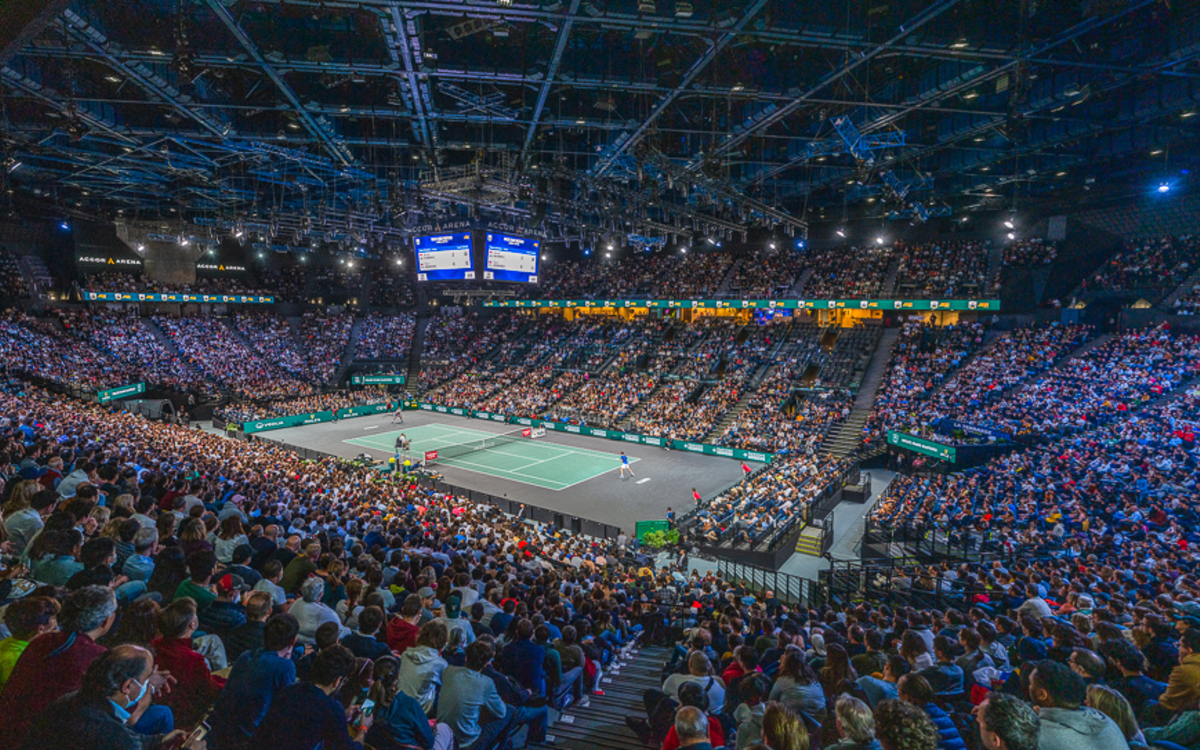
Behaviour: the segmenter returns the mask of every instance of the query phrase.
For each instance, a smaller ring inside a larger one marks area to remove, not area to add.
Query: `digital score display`
[[[489,232],[485,239],[485,251],[484,280],[488,280],[538,284],[538,270],[540,255],[540,240]]]
[[[417,261],[417,281],[476,280],[472,249],[472,239],[470,231],[420,236],[414,237],[414,245]]]

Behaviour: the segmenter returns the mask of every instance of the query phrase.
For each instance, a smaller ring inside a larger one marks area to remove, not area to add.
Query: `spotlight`
[[[794,246],[798,249],[802,249],[806,246],[804,240],[797,240]]]
[[[606,252],[605,255],[606,258],[611,258],[611,252]]]
[[[353,268],[354,264],[353,261],[349,261],[347,264],[347,265],[349,268]]]
[[[190,244],[190,240],[186,237],[182,237],[180,240],[180,245],[185,247],[189,245]]]
[[[688,248],[685,246],[681,247],[680,248],[680,253],[685,254],[688,252]]]
[[[1011,219],[1004,221],[1004,226],[1009,229],[1014,229],[1015,225],[1012,219]]]
[[[548,260],[548,254],[544,253],[542,253],[541,256],[540,255],[542,261]]]
[[[772,242],[768,245],[771,250],[775,250],[776,248],[776,243]]]
[[[1007,239],[1012,240],[1016,239],[1015,238],[1015,233],[1011,232],[1010,231],[1007,235]]]
[[[885,241],[883,237],[881,236],[875,238],[877,239],[875,240],[878,245],[883,245]]]
[[[845,238],[846,236],[845,230],[841,228],[837,228],[836,233],[839,237]]]
[[[257,255],[258,258],[261,259],[265,256],[264,255],[261,251]]]
[[[137,251],[140,253],[145,251],[145,245],[140,243],[137,247]]]
[[[1157,190],[1158,193],[1163,194],[1168,192],[1172,189],[1169,183],[1165,182],[1158,185]]]
[[[614,249],[612,244],[608,244],[606,249],[609,251],[611,251]]]
[[[397,258],[396,263],[398,266],[402,266],[403,264],[403,259],[398,259]]]
[[[706,238],[706,241],[711,245],[716,245],[715,240],[710,237],[711,238]]]
[[[244,235],[244,231],[240,230],[239,230],[234,233],[234,238],[238,239],[242,238]]]
[[[69,231],[70,229],[70,224],[66,221],[64,221],[60,223],[60,228],[65,231]]]

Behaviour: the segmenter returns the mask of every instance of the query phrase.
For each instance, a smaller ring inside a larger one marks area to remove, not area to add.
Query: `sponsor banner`
[[[77,257],[77,262],[81,264],[90,265],[102,265],[114,267],[142,267],[143,261],[137,258],[126,258],[106,256],[82,255]]]
[[[334,413],[330,411],[319,412],[283,417],[279,417],[247,422],[243,423],[243,432],[252,433],[330,421],[334,420]]]
[[[629,308],[710,309],[801,309],[818,310],[827,309],[923,311],[984,311],[995,312],[1000,310],[1000,301],[995,299],[919,300],[844,299],[808,300],[654,300],[639,299],[635,300],[518,300],[484,301],[484,307],[519,308],[572,308],[595,309]]]
[[[99,403],[104,404],[114,400],[144,393],[146,390],[146,385],[143,381],[138,383],[121,386],[111,389],[98,391],[97,396]]]
[[[954,447],[941,444],[905,433],[894,431],[888,431],[888,444],[952,463],[956,461],[956,451]]]
[[[435,460],[438,458],[438,452],[435,450],[431,451],[426,451],[424,454],[424,460],[427,462]]]
[[[405,384],[406,375],[353,375],[351,378],[351,385],[388,385],[397,384],[401,385]]]
[[[652,532],[665,532],[669,530],[669,522],[665,520],[653,520],[649,521],[641,521],[635,522],[635,537],[640,543],[644,538],[645,534]]]
[[[965,434],[982,436],[1004,441],[1011,440],[1010,434],[993,426],[979,423],[944,418],[936,424],[940,434],[950,434],[957,430]]]
[[[275,301],[273,296],[251,295],[216,295],[175,293],[159,294],[130,292],[94,292],[88,291],[83,293],[86,301],[143,302],[164,302],[246,304],[269,304]]]
[[[388,413],[392,410],[389,404],[383,403],[379,404],[351,407],[341,409],[336,412],[337,419],[351,418],[361,416],[366,416],[384,413]]]

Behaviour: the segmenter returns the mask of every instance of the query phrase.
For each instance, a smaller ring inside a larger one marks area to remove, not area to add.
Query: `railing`
[[[756,566],[720,559],[708,561],[713,564],[721,578],[727,581],[740,583],[749,591],[759,595],[768,590],[772,591],[776,598],[786,603],[810,608],[822,606],[828,601],[826,590],[819,582],[799,576],[770,570]]]
[[[989,529],[981,533],[966,529],[945,529],[929,523],[906,520],[897,524],[884,524],[876,517],[868,515],[865,519],[865,527],[862,543],[862,554],[864,559],[877,557],[867,552],[878,552],[878,558],[893,558],[890,546],[896,544],[903,545],[913,557],[929,560],[940,559],[967,561],[979,561],[987,559],[1002,559],[1005,555],[1003,541],[995,530]]]
[[[894,560],[882,560],[877,563],[866,564],[854,561],[832,560],[830,569],[822,573],[821,590],[827,593],[832,604],[845,605],[866,601],[875,606],[886,604],[893,607],[909,606],[918,609],[956,609],[964,611],[980,605],[989,606],[990,594],[997,593],[980,587],[968,588],[957,577],[947,578],[943,572]]]

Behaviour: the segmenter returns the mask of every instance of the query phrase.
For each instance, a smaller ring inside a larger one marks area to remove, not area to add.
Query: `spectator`
[[[830,746],[828,750],[879,750],[880,745],[875,736],[875,719],[870,707],[859,699],[849,696],[842,696],[835,705],[836,724],[840,741]]]
[[[57,617],[60,607],[57,601],[49,597],[31,596],[13,602],[6,607],[4,613],[4,625],[12,635],[0,641],[0,692],[4,688],[19,658],[34,638],[57,629]]]
[[[1193,628],[1184,632],[1179,641],[1178,658],[1180,663],[1171,670],[1166,688],[1157,701],[1165,710],[1174,712],[1195,707],[1200,700],[1200,630]]]
[[[874,712],[876,729],[875,733],[882,750],[935,750],[940,747],[940,737],[938,729],[926,713],[920,708],[904,700],[889,699],[881,702]]]
[[[357,666],[355,658],[348,649],[335,645],[316,655],[308,680],[285,686],[276,693],[264,718],[258,725],[251,743],[252,747],[279,750],[309,750],[317,746],[327,750],[361,750],[361,743],[371,726],[374,717],[369,716],[347,723],[347,712],[336,698]]]
[[[1084,707],[1086,692],[1084,681],[1067,666],[1048,660],[1038,661],[1030,676],[1029,691],[1033,704],[1037,707],[1040,721],[1038,749],[1043,750],[1124,750],[1128,745],[1119,727],[1108,717],[1093,708]]]
[[[270,595],[266,592],[254,591],[247,596],[244,609],[246,621],[230,630],[221,637],[229,663],[235,663],[243,653],[263,648],[266,624],[272,613],[272,603]]]
[[[294,602],[288,612],[296,617],[300,624],[299,639],[301,643],[310,644],[314,642],[318,628],[325,623],[332,623],[338,627],[339,640],[349,634],[350,630],[344,626],[335,611],[322,602],[326,587],[325,582],[319,575],[306,579],[300,589],[301,598]]]
[[[764,713],[762,725],[762,741],[772,750],[807,750],[810,746],[810,738],[805,724],[797,714],[777,703],[772,702],[767,705]]]
[[[1016,697],[1002,692],[993,692],[975,711],[983,750],[1039,750],[1040,720],[1037,712],[1028,704]]]
[[[192,727],[207,713],[225,683],[225,679],[211,674],[207,661],[192,645],[192,636],[199,626],[196,603],[189,598],[178,599],[158,613],[155,621],[160,636],[151,643],[157,660],[163,669],[171,674],[175,681],[171,691],[164,696],[164,702],[174,713],[176,724],[182,727]]]
[[[453,747],[455,736],[450,726],[445,723],[438,723],[433,727],[418,702],[399,689],[399,663],[396,658],[386,655],[374,660],[373,675],[374,683],[370,690],[370,699],[375,702],[374,719],[370,730],[366,736],[366,744],[378,750],[400,750],[417,747],[426,750],[449,750]]]
[[[935,703],[936,695],[927,681],[918,674],[908,674],[898,681],[898,691],[901,699],[922,709],[936,727],[939,737],[938,746],[939,750],[966,750],[966,746],[951,717]]]
[[[140,750],[146,747],[179,747],[183,750],[204,750],[204,741],[191,741],[186,730],[175,730],[148,736],[136,731],[134,727],[152,701],[153,692],[150,688],[156,670],[153,655],[148,649],[124,644],[102,654],[91,663],[82,678],[80,689],[55,700],[35,720],[21,747],[27,750],[41,750],[45,748],[84,748],[99,750]]]
[[[417,700],[427,715],[433,711],[442,674],[449,664],[440,655],[448,640],[448,633],[444,623],[432,621],[421,626],[415,646],[406,650],[400,660],[399,679],[400,690]]]
[[[683,748],[692,748],[696,750],[711,750],[709,727],[710,720],[703,710],[688,706],[679,709],[675,716],[673,728],[678,738],[678,747]],[[808,750],[806,746],[795,750]]]
[[[233,665],[226,683],[208,719],[211,729],[208,739],[209,750],[248,750],[251,739],[280,690],[296,682],[296,667],[291,658],[299,628],[298,621],[288,613],[271,616],[262,628],[262,647],[244,651]]]
[[[535,708],[506,705],[501,699],[494,682],[483,674],[494,657],[494,647],[489,640],[478,640],[467,647],[465,666],[447,668],[443,690],[438,702],[438,721],[451,727],[459,748],[463,750],[494,750],[505,745],[507,739],[522,726],[528,726],[528,744],[545,742],[548,714],[546,706]],[[482,717],[485,710],[492,720],[482,723]],[[444,634],[444,627],[435,623],[422,627],[439,627]],[[419,648],[406,651],[406,656]]]

